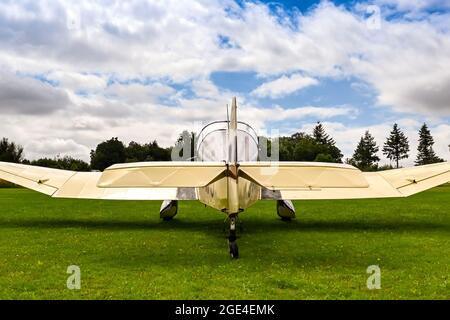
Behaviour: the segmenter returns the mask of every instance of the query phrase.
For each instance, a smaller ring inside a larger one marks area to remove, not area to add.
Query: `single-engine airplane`
[[[237,107],[236,98],[232,99],[230,120],[212,122],[204,127],[198,136],[196,161],[148,162],[117,164],[113,165],[101,172],[77,172],[10,163],[0,162],[0,179],[58,198],[100,199],[121,200],[163,200],[160,211],[160,217],[165,220],[170,220],[178,213],[178,200],[197,200],[226,214],[229,222],[228,242],[231,258],[237,258],[239,254],[236,238],[236,219],[239,214],[259,200],[277,200],[277,213],[282,219],[289,220],[295,218],[295,209],[291,200],[304,199],[348,199],[406,197],[450,181],[450,162],[376,172],[362,172],[351,165],[334,163],[259,161],[259,138],[251,126],[237,120]]]

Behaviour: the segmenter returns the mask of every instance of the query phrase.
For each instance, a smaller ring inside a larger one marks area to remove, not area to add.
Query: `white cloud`
[[[139,103],[145,103],[156,102],[158,98],[166,96],[173,94],[175,90],[169,86],[160,83],[144,84],[137,83],[125,84],[116,83],[109,86],[105,91],[106,95],[114,99],[121,101],[125,101],[132,104]]]
[[[291,109],[275,106],[271,108],[258,108],[258,97],[282,97],[317,83],[317,79],[333,79],[354,78],[368,87],[362,89],[376,94],[379,105],[392,107],[410,135],[415,136],[419,125],[402,114],[425,114],[435,135],[437,151],[444,157],[445,146],[449,143],[447,118],[450,114],[450,60],[449,13],[424,14],[428,2],[415,2],[379,0],[401,10],[422,11],[414,20],[393,19],[383,20],[379,30],[369,30],[363,17],[365,11],[349,10],[324,2],[305,14],[294,13],[291,17],[281,11],[275,14],[265,4],[246,2],[239,6],[231,0],[217,1],[120,1],[104,6],[102,1],[79,1],[0,2],[0,115],[2,119],[2,134],[27,146],[31,156],[45,155],[45,148],[56,153],[66,151],[69,145],[78,153],[85,152],[103,140],[117,135],[126,141],[144,141],[156,139],[166,146],[171,144],[179,131],[196,123],[225,118],[225,104],[230,103],[231,96],[238,95],[243,119],[262,129],[272,121],[300,120],[306,117],[329,121],[338,116],[354,117],[357,113],[352,107],[299,106]],[[272,80],[255,89],[252,96],[249,92],[234,92],[218,89],[210,79],[210,74],[217,71],[250,71]],[[335,124],[336,140],[350,153],[366,126]],[[393,121],[380,116],[380,123],[369,127],[380,140]],[[42,75],[59,84],[54,86],[17,74]],[[228,38],[234,46],[220,46],[219,36]],[[124,84],[131,79],[139,79],[138,83]],[[111,86],[110,78],[121,80]],[[151,84],[142,84],[150,78]],[[81,91],[87,95],[76,95]]]
[[[69,106],[70,100],[68,95],[65,90],[53,87],[50,85],[35,79],[15,75],[10,72],[0,72],[0,114],[32,114],[38,116],[52,113],[59,110],[63,110]]]
[[[345,116],[352,117],[356,112],[355,108],[347,107],[321,107],[309,106],[285,109],[279,106],[275,106],[270,108],[260,108],[252,106],[244,106],[239,109],[239,117],[251,124],[260,124],[256,126],[262,129],[266,123],[270,122],[289,121],[302,119],[311,117],[322,120],[333,118],[339,116]]]
[[[46,75],[48,80],[55,81],[61,86],[76,92],[82,91],[97,92],[103,90],[107,87],[107,82],[105,77],[100,76],[92,74],[85,74],[73,72],[54,71]]]
[[[264,83],[252,91],[252,95],[260,97],[268,97],[277,98],[285,96],[291,94],[300,90],[304,88],[318,84],[317,80],[313,78],[299,74],[293,74],[289,76],[284,75],[272,81]]]
[[[124,78],[145,76],[153,78],[167,78],[177,82],[208,77],[213,71],[253,71],[266,75],[292,74],[300,70],[312,77],[318,76],[327,77],[353,76],[360,78],[375,88],[379,95],[379,104],[391,106],[401,112],[429,113],[436,112],[450,114],[447,102],[450,82],[447,71],[450,66],[450,45],[449,30],[433,24],[436,20],[448,21],[450,17],[448,13],[430,15],[420,20],[408,21],[397,19],[389,21],[383,19],[380,30],[369,30],[363,17],[364,12],[350,11],[326,1],[305,15],[295,14],[292,19],[279,10],[277,16],[261,3],[245,3],[241,7],[230,1],[182,1],[146,2],[134,0],[129,2],[118,2],[106,7],[91,1],[36,2],[32,7],[19,2],[2,3],[0,13],[0,52],[3,62],[18,71],[50,73],[55,78],[63,77],[65,88],[77,88],[101,89],[105,79],[98,79],[92,74],[119,74]],[[313,83],[313,79],[296,75],[289,78],[285,76],[256,90],[254,94],[281,96]],[[436,4],[423,1],[418,2],[381,0],[381,4],[393,4],[400,9],[419,10]],[[218,36],[226,36],[236,45],[231,48],[221,47]],[[76,26],[69,27],[74,11],[78,16]],[[280,88],[285,83],[288,87]]]
[[[49,138],[39,140],[33,140],[32,143],[26,143],[24,146],[27,156],[33,159],[41,156],[53,158],[57,155],[62,156],[68,155],[73,157],[86,159],[86,155],[89,154],[89,148],[78,143],[71,139]]]
[[[210,98],[218,99],[220,97],[224,95],[225,94],[218,89],[213,83],[212,81],[204,79],[197,79],[193,81],[191,87],[197,97]],[[230,96],[232,95],[227,95]]]

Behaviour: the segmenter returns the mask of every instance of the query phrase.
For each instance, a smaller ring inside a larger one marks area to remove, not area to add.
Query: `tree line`
[[[46,157],[30,161],[23,157],[23,147],[13,142],[9,142],[7,138],[3,138],[0,142],[0,161],[26,164],[52,168],[77,171],[90,171],[95,170],[102,171],[109,166],[117,163],[147,161],[171,161],[171,148],[161,148],[156,141],[148,143],[142,144],[132,141],[127,146],[116,137],[114,137],[97,145],[96,150],[91,150],[90,157],[90,163],[69,156],[49,158]]]
[[[347,159],[346,162],[359,168],[364,171],[375,171],[381,169],[389,169],[393,166],[386,166],[379,168],[377,163],[381,160],[377,155],[379,149],[374,138],[367,130],[360,140],[351,159]],[[400,161],[409,157],[409,140],[396,123],[395,123],[382,148],[382,152],[390,161],[394,163],[396,168],[400,168]],[[424,122],[419,131],[419,141],[415,163],[416,166],[444,162],[442,158],[438,157],[433,148],[434,140],[428,127]]]
[[[143,144],[133,141],[126,145],[116,137],[99,143],[95,149],[90,151],[90,163],[69,156],[50,158],[43,158],[30,161],[23,158],[24,151],[23,147],[5,138],[0,140],[0,161],[20,163],[53,168],[77,171],[87,171],[96,170],[101,171],[110,166],[117,163],[148,161],[170,161],[174,146],[181,150],[179,156],[184,160],[195,160],[195,133],[183,131],[173,146],[168,148],[160,147],[155,139],[153,142]],[[298,132],[290,136],[279,137],[279,161],[309,161],[343,163],[343,154],[336,144],[335,140],[327,133],[322,123],[318,122],[311,134]],[[366,131],[359,141],[351,158],[345,159],[345,163],[353,165],[364,171],[371,171],[394,168],[392,165],[378,167],[380,159],[377,155],[380,149],[370,132]],[[396,167],[400,167],[400,161],[409,157],[410,148],[408,139],[396,123],[383,145],[382,152]],[[433,149],[434,140],[427,125],[423,124],[419,131],[419,142],[415,164],[421,165],[445,161],[437,156]],[[269,152],[271,147],[271,140],[263,137],[259,137],[261,143],[267,141]],[[186,143],[190,147],[186,150],[191,150],[190,154],[183,154],[183,148]]]

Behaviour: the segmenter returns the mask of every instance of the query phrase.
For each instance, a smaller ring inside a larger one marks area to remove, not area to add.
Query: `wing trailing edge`
[[[293,184],[288,187],[271,188],[270,184],[262,185],[261,199],[274,199],[278,200],[285,199],[293,200],[302,199],[321,200],[330,199],[353,199],[376,198],[406,197],[449,182],[450,182],[450,162],[439,163],[415,167],[397,169],[375,172],[359,172],[365,180],[368,186],[364,187],[356,187],[349,185],[346,187],[336,187],[327,181],[322,185],[317,184],[313,187],[305,187],[305,183],[300,183],[296,186]],[[343,179],[340,185],[344,185],[350,179]],[[336,174],[335,179],[341,179]],[[333,184],[339,185],[338,181]],[[348,173],[341,173],[345,175]]]

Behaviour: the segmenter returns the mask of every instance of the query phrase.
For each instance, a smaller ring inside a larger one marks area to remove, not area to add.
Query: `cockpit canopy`
[[[227,161],[229,152],[228,141],[227,142],[228,135],[229,121],[215,121],[205,126],[200,132],[197,139],[197,156],[199,161]],[[258,137],[256,131],[251,126],[244,122],[238,121],[237,128],[237,161],[257,161],[258,157]]]

